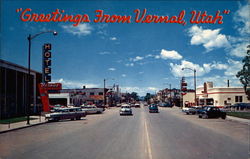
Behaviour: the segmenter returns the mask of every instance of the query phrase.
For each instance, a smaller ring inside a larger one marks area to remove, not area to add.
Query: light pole
[[[104,108],[106,105],[106,93],[105,89],[106,85],[106,81],[110,79],[109,78],[105,79],[104,77],[104,88],[103,92],[104,104]],[[110,80],[115,80],[113,78]]]
[[[187,69],[192,70],[194,73],[194,83],[195,95],[194,99],[195,105],[197,105],[196,94],[196,69],[188,68],[182,68],[182,70]]]
[[[28,44],[28,77],[27,92],[27,102],[28,106],[27,108],[29,109],[26,109],[27,113],[27,125],[31,124],[30,123],[30,94],[29,96],[30,92],[30,70],[31,72],[30,68],[30,64],[31,52],[31,40],[40,35],[46,33],[51,33],[51,32],[54,34],[52,35],[57,35],[57,32],[56,31],[45,31],[38,33],[32,36],[30,33],[28,37],[27,36],[29,46]]]
[[[170,92],[170,104],[172,107],[172,102],[171,89],[171,84],[169,83],[163,83],[165,84],[169,84]]]

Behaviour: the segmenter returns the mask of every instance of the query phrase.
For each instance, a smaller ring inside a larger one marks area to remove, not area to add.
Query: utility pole
[[[104,79],[104,88],[103,92],[104,104],[104,108],[106,105],[106,93],[105,89],[106,79]]]
[[[171,90],[171,84],[169,84],[170,86],[170,104],[172,107],[172,103]]]
[[[194,69],[194,81],[195,95],[195,105],[197,106],[196,92],[196,69]]]

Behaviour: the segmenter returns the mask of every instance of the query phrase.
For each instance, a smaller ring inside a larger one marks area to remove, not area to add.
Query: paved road
[[[67,159],[71,158],[94,159],[248,159],[249,140],[248,135],[249,131],[247,125],[216,119],[206,120],[202,119],[198,119],[194,116],[189,116],[181,114],[178,109],[161,109],[159,114],[149,114],[146,107],[144,108],[133,108],[134,112],[134,116],[119,116],[118,109],[111,109],[100,115],[89,115],[85,119],[78,121],[66,121],[50,123],[3,134],[0,134],[0,158],[31,159],[41,159],[54,158]]]

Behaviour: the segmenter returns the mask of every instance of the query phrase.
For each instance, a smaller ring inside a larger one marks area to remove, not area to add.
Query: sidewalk
[[[226,120],[239,122],[245,124],[250,125],[250,120],[248,119],[241,118],[227,115],[226,118]],[[180,107],[173,107],[172,110],[174,108],[176,110],[180,110],[181,111]]]
[[[250,125],[250,120],[249,119],[245,119],[232,116],[227,115],[226,120],[235,121],[246,124]]]
[[[33,126],[42,124],[46,123],[45,117],[43,116],[30,116],[30,118],[37,118],[33,120],[30,120],[30,125],[27,125],[27,121],[18,122],[9,124],[0,124],[0,134],[3,133],[8,132],[14,130],[20,129]]]

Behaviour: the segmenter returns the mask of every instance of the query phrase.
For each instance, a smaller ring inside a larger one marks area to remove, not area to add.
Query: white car
[[[86,112],[88,114],[99,114],[103,113],[103,108],[97,108],[96,106],[90,105],[86,105],[88,106],[81,106],[82,110]]]
[[[61,120],[68,119],[75,120],[73,119],[80,120],[82,116],[83,117],[87,116],[86,115],[86,112],[81,110],[82,109],[77,107],[74,107],[70,108],[60,108],[54,109],[56,110],[52,113],[45,114],[45,119],[48,120],[58,121]]]
[[[193,107],[184,107],[183,106],[182,111],[188,115],[191,114],[195,114],[196,113],[196,109]]]
[[[132,110],[130,106],[126,104],[124,105],[122,105],[120,111],[120,115],[133,115],[132,112]]]

